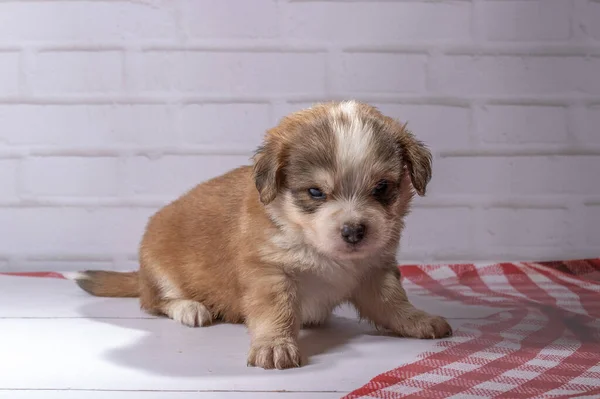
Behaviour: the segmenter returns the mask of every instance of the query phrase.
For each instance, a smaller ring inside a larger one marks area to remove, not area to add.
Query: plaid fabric
[[[27,277],[45,277],[50,278],[65,279],[65,277],[62,273],[56,272],[0,272],[0,275],[18,276]]]
[[[365,398],[564,398],[600,398],[600,259],[563,262],[481,264],[426,266],[401,266],[403,280],[408,292],[433,297],[440,301],[454,301],[464,309],[465,318],[469,317],[471,305],[487,306],[497,311],[491,316],[461,326],[450,339],[438,341],[435,350],[422,356],[414,362],[377,376],[361,388],[347,395],[344,399]]]

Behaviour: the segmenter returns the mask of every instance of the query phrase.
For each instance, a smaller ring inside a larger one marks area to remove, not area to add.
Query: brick
[[[418,139],[423,141],[429,146],[432,151],[436,151],[450,149],[464,149],[470,146],[469,140],[470,122],[470,112],[469,108],[432,105],[383,104],[372,104],[378,107],[380,111],[386,115],[396,119],[403,123],[408,123],[407,127],[416,135]]]
[[[0,52],[0,96],[13,95],[18,93],[19,87],[19,56],[17,53],[5,52]]]
[[[434,160],[433,167],[433,176],[430,186],[431,195],[449,194],[460,195],[468,194],[485,195],[497,195],[499,200],[504,196],[535,195],[546,196],[550,194],[564,195],[569,194],[600,194],[600,185],[591,183],[597,180],[595,176],[600,168],[600,157],[588,156],[553,156],[515,157],[494,157],[475,156],[471,157],[442,158]]]
[[[149,39],[166,39],[175,37],[177,30],[175,17],[168,9],[170,0],[165,0],[158,6],[157,2],[130,1],[126,2],[101,2],[51,1],[29,2],[0,2],[0,37],[8,42],[23,41],[35,41],[52,42],[63,41],[98,42]]]
[[[564,209],[536,209],[530,208],[524,209],[494,208],[485,210],[482,214],[478,230],[480,234],[477,235],[477,245],[489,248],[496,248],[507,249],[513,247],[546,247],[563,245],[572,239],[572,228],[568,211]]]
[[[478,195],[495,194],[509,195],[511,188],[511,172],[510,165],[515,161],[511,159],[476,157],[460,157],[456,158],[448,158],[434,159],[433,166],[433,176],[428,188],[428,195],[434,196],[447,194],[452,195],[474,194]]]
[[[394,93],[403,92],[421,92],[425,90],[427,56],[415,54],[371,53],[343,53],[340,60],[340,69],[331,77],[335,89],[339,91],[368,92],[390,92]]]
[[[594,106],[587,109],[584,113],[583,120],[580,126],[579,131],[576,132],[580,142],[584,145],[600,145],[600,106]]]
[[[65,208],[0,208],[0,234],[3,238],[0,242],[0,254],[25,254],[32,256],[47,254],[76,255],[126,253],[133,253],[137,252],[139,242],[148,218],[156,210],[148,208],[105,208],[101,209]]]
[[[4,128],[0,130],[0,139],[8,144],[29,145],[48,145],[79,146],[112,145],[119,143],[149,145],[172,144],[175,136],[174,118],[166,105],[135,105],[129,104],[107,105],[36,105],[13,104],[9,105],[0,105],[0,118],[3,122]]]
[[[271,127],[270,108],[269,104],[253,104],[236,103],[232,104],[195,104],[184,107],[181,112],[181,127],[184,140],[190,143],[219,146],[236,147],[253,150],[259,145],[267,129]]]
[[[186,30],[192,38],[271,38],[279,35],[279,21],[277,1],[273,0],[262,0],[250,2],[241,2],[237,0],[184,0],[182,4],[182,19]]]
[[[434,92],[456,95],[516,95],[563,94],[577,91],[590,94],[600,94],[600,80],[594,78],[600,68],[600,59],[591,57],[525,56],[480,56],[452,55],[438,57],[432,62],[430,70],[430,87]]]
[[[34,92],[43,94],[62,93],[92,93],[115,92],[120,91],[122,84],[122,57],[119,51],[54,51],[52,52],[43,52],[38,55],[34,73],[32,77],[32,87]]]
[[[517,194],[539,195],[548,194],[600,194],[600,184],[594,184],[598,179],[598,171],[600,171],[600,156],[577,156],[573,157],[565,156],[545,157],[539,156],[537,157],[521,157],[515,158],[512,168],[512,191]]]
[[[47,196],[116,196],[119,172],[117,158],[109,157],[50,157],[34,157],[26,160],[24,170],[24,181],[25,189],[28,194]]]
[[[194,156],[164,156],[157,159],[151,159],[144,157],[136,157],[127,161],[127,175],[130,180],[130,187],[134,194],[149,195],[169,197],[178,197],[188,190],[200,183],[222,174],[238,166],[250,164],[250,156],[234,156],[216,155]]]
[[[305,39],[354,44],[359,43],[379,44],[383,43],[431,40],[468,39],[470,32],[470,5],[466,2],[433,3],[427,2],[378,2],[375,6],[368,2],[290,2],[287,6],[288,17],[284,25],[288,36],[297,39]],[[349,21],[361,21],[356,23]]]
[[[13,159],[0,159],[0,201],[14,200],[18,197],[17,188],[18,168],[19,160]]]
[[[208,52],[192,51],[186,52],[174,51],[168,52],[150,51],[141,54],[130,73],[134,89],[141,91],[176,91],[208,93],[219,93],[229,95],[251,95],[269,93],[323,93],[325,85],[325,59],[322,53],[251,52]]]
[[[543,106],[502,106],[488,105],[476,112],[477,120],[477,135],[483,142],[519,145],[533,143],[564,143],[568,142],[567,111],[565,107]]]
[[[570,32],[571,2],[562,0],[550,0],[522,1],[515,0],[511,1],[483,1],[480,5],[480,24],[485,38],[490,40],[509,41],[565,40],[570,39]]]
[[[472,247],[473,219],[471,208],[432,208],[428,207],[426,208],[414,208],[406,219],[406,227],[402,235],[401,244],[401,252],[417,252],[447,251],[460,252],[469,251]]]
[[[589,206],[585,208],[585,240],[586,244],[594,248],[600,248],[600,206]]]

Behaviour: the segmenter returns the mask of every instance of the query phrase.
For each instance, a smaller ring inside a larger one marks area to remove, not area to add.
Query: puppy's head
[[[300,233],[304,242],[327,256],[338,259],[361,258],[389,246],[392,240],[397,240],[414,191],[423,196],[431,176],[431,152],[400,124],[367,104],[352,101],[318,104],[283,118],[278,126],[268,131],[263,144],[254,156],[254,177],[260,200],[274,217],[276,223]]]

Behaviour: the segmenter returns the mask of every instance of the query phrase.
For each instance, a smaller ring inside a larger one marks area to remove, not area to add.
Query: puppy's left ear
[[[424,196],[426,192],[426,188],[432,176],[432,155],[430,151],[423,142],[416,139],[412,132],[406,129],[406,124],[402,125],[396,122],[397,128],[397,139],[404,162],[410,174],[411,181],[416,191],[420,196]]]
[[[271,203],[277,196],[281,183],[282,178],[281,173],[283,166],[282,154],[283,152],[282,146],[275,137],[267,135],[264,144],[258,148],[253,157],[254,164],[253,169],[254,181],[259,194],[260,201],[265,205]]]

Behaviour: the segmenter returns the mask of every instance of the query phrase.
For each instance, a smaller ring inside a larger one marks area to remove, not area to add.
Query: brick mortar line
[[[470,32],[472,40],[478,45],[482,44],[483,38],[483,33],[481,30],[481,20],[480,16],[481,10],[481,0],[471,0],[471,11],[470,20],[471,18]]]
[[[588,194],[568,195],[554,194],[549,197],[546,192],[535,196],[504,197],[500,199],[492,195],[441,195],[436,197],[420,198],[413,203],[414,209],[477,208],[483,209],[494,208],[527,209],[551,209],[562,210],[570,208],[567,202],[582,206],[595,206],[600,204],[600,199],[597,194]],[[0,208],[60,208],[65,207],[90,209],[133,208],[153,208],[162,207],[179,196],[175,194],[168,196],[145,195],[133,196],[129,195],[123,196],[69,196],[65,197],[55,196],[33,195],[29,194],[23,196],[20,200],[8,201],[0,201]]]
[[[593,45],[589,44],[585,45],[571,44],[552,45],[535,43],[516,45],[504,45],[492,44],[488,46],[484,45],[452,45],[444,44],[417,46],[419,45],[386,45],[342,46],[341,50],[346,53],[355,53],[400,54],[426,54],[431,51],[437,51],[442,57],[463,56],[495,56],[521,58],[538,58],[551,57],[572,58],[579,57],[583,59],[596,58],[600,57],[600,45]]]
[[[186,147],[166,149],[162,147],[147,147],[141,146],[128,148],[108,147],[93,147],[76,148],[60,147],[37,148],[25,147],[18,147],[12,148],[0,147],[0,159],[19,159],[31,156],[40,157],[80,157],[101,158],[106,157],[110,158],[127,157],[147,157],[154,160],[167,156],[179,156],[183,157],[202,156],[237,156],[250,158],[255,150],[255,147],[234,149],[228,148],[194,148]],[[527,149],[515,146],[511,148],[502,147],[497,149],[491,148],[479,148],[455,150],[434,149],[434,153],[438,159],[449,158],[494,157],[514,158],[523,157],[548,157],[552,156],[569,157],[595,157],[600,155],[600,147],[556,148],[537,148],[533,146]]]
[[[183,11],[182,2],[170,1],[167,10],[171,15],[175,23],[175,34],[177,41],[185,43],[189,40],[189,36],[187,28],[185,25],[183,16],[184,12]]]
[[[216,147],[184,145],[179,146],[149,146],[139,145],[117,146],[98,146],[94,147],[90,146],[81,147],[39,146],[28,146],[23,149],[25,154],[29,156],[50,157],[56,156],[93,157],[146,156],[150,158],[158,158],[164,156],[211,156],[215,155],[248,156],[252,155],[256,148],[252,147],[242,147],[222,146]],[[2,150],[7,148],[0,148],[0,155]]]
[[[46,42],[22,41],[19,47],[14,46],[0,42],[0,52],[17,52],[25,48],[34,49],[40,53],[48,53],[53,52],[60,53],[85,52],[96,53],[122,51],[128,51],[133,53],[176,52],[205,53],[266,53],[313,54],[326,53],[331,46],[323,42],[307,43],[277,40],[267,41],[261,39],[244,41],[237,40],[233,41],[217,39],[213,40],[199,41],[187,40],[174,42],[164,41],[146,41],[142,40],[134,41],[96,43],[91,44],[87,41],[60,42]]]
[[[580,21],[578,20],[578,16],[576,12],[576,1],[571,1],[569,5],[569,17],[568,15],[569,22],[569,39],[573,41],[576,37],[577,31],[577,25],[579,25]]]
[[[4,97],[0,96],[0,105],[95,105],[181,105],[204,104],[268,104],[272,99],[272,97],[266,96],[241,96],[233,97],[225,95],[207,95],[203,96],[180,94],[174,94],[166,92],[162,96],[155,93],[142,94],[116,93],[112,93],[104,95],[96,95],[85,96],[80,95],[46,96],[34,95],[36,96],[14,96]],[[283,94],[279,97],[284,98]],[[600,102],[600,95],[598,99]]]
[[[471,106],[469,110],[469,126],[468,137],[471,148],[479,148],[482,144],[481,138],[478,134],[478,126],[480,123],[480,117],[481,111],[485,108],[486,104],[482,102],[478,101],[474,101]]]
[[[139,0],[57,0],[60,2],[72,2],[76,3],[87,2],[110,3],[132,3],[136,4],[142,2]],[[44,3],[48,0],[0,0],[0,4],[5,3]],[[411,1],[413,0],[408,0]]]
[[[147,157],[151,159],[158,159],[165,156],[228,156],[251,157],[256,147],[246,148],[242,147],[234,148],[229,147],[225,148],[196,147],[184,146],[180,147],[150,146],[138,145],[140,146],[116,147],[91,146],[85,147],[63,147],[59,146],[39,147],[26,146],[0,147],[0,159],[18,159],[31,156],[42,157],[88,157],[92,158],[113,157]],[[594,157],[600,155],[600,146],[554,148],[530,146],[524,150],[521,145],[512,147],[508,147],[499,145],[497,149],[492,147],[454,150],[448,149],[433,149],[435,155],[439,158],[496,157],[514,158],[519,157],[544,157],[553,156],[572,157],[589,156]]]
[[[306,41],[283,38],[276,39],[232,39],[188,40],[181,42],[139,40],[134,42],[130,41],[97,43],[91,44],[85,41],[63,42],[42,42],[22,41],[19,46],[0,42],[0,52],[18,52],[24,49],[31,49],[41,53],[52,52],[111,52],[118,51],[141,52],[202,52],[263,53],[288,53],[293,54],[339,52],[418,54],[425,54],[433,49],[444,55],[499,55],[520,57],[527,56],[534,57],[557,56],[589,58],[600,56],[600,40],[587,42],[569,41],[475,41],[457,42],[444,40],[420,42],[401,42],[384,44],[376,43],[368,43],[358,44],[339,42],[333,45],[325,41]]]
[[[416,94],[407,93],[403,94],[363,92],[337,92],[328,97],[323,94],[295,93],[280,94],[274,93],[262,96],[220,95],[191,95],[184,92],[178,94],[154,92],[141,93],[136,94],[110,93],[103,95],[74,95],[16,96],[0,97],[0,105],[73,105],[174,105],[215,104],[268,104],[273,101],[286,102],[292,104],[307,102],[338,100],[360,97],[363,101],[389,103],[421,105],[444,105],[468,108],[475,103],[483,105],[549,105],[566,106],[578,104],[589,106],[600,105],[600,94],[596,95],[582,94],[578,96],[570,94],[544,95],[525,94],[517,95],[474,95]]]
[[[27,158],[23,157],[18,160],[15,176],[15,192],[18,198],[22,198],[22,196],[27,195],[28,191],[25,177],[26,163]]]
[[[410,3],[422,3],[424,0],[286,0],[290,3],[346,3],[350,2],[355,3],[371,3],[380,2],[385,3],[389,2]],[[466,3],[472,0],[428,0],[430,1],[434,1],[438,3],[448,3],[459,2]]]
[[[544,156],[568,156],[572,157],[581,156],[600,156],[600,146],[572,147],[566,147],[561,149],[553,148],[537,148],[530,146],[530,148],[522,149],[522,146],[515,147],[493,148],[483,148],[460,150],[441,150],[437,152],[440,158],[482,157],[521,157]]]
[[[585,114],[588,108],[577,103],[575,103],[567,107],[566,120],[566,128],[567,140],[573,147],[577,147],[585,144],[581,142],[580,138],[578,133],[582,133],[586,131],[586,127],[581,123],[587,119]]]

